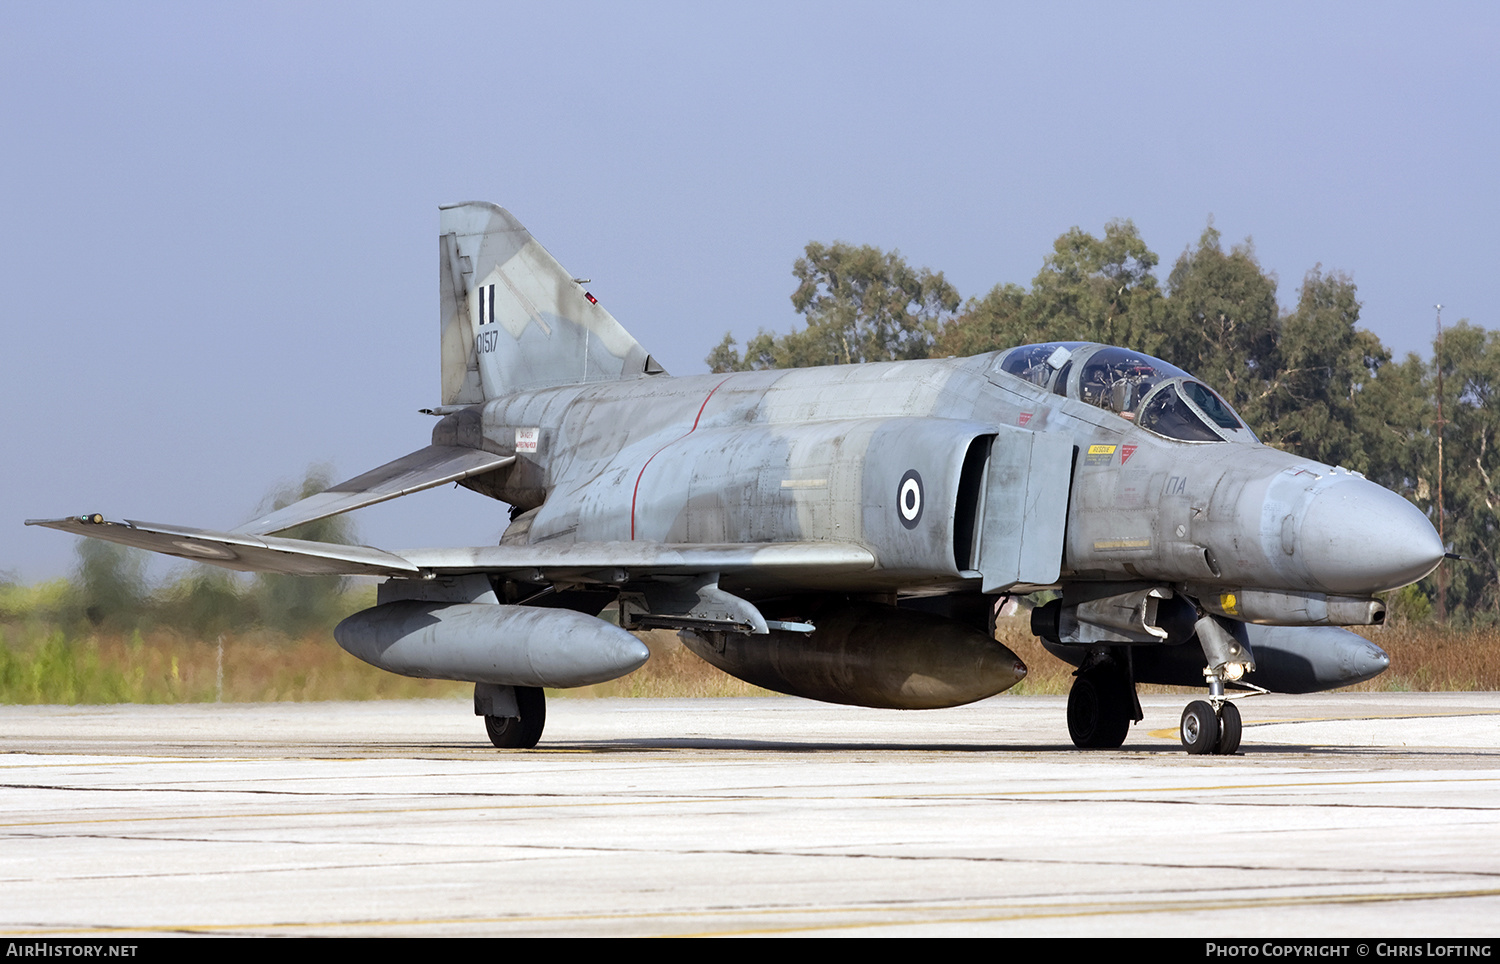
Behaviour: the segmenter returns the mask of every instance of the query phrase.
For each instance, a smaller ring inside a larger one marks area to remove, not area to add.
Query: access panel
[[[1058,582],[1063,552],[1074,452],[1071,437],[1006,427],[1000,428],[991,446],[980,516],[977,565],[983,576],[983,592],[998,593],[1018,584],[1049,585]]]

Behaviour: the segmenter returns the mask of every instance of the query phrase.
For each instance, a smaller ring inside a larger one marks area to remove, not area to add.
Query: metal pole
[[[1444,532],[1444,465],[1443,442],[1444,431],[1443,402],[1444,393],[1443,382],[1443,331],[1441,323],[1442,306],[1438,303],[1435,307],[1437,314],[1436,362],[1437,378],[1437,503],[1436,508],[1437,526],[1441,544],[1446,548],[1447,544]],[[1437,617],[1440,625],[1446,624],[1447,615],[1446,602],[1446,575],[1445,566],[1440,564],[1437,571],[1437,588],[1438,596]]]

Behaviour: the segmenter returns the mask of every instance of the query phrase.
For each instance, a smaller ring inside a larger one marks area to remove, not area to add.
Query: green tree
[[[1500,407],[1500,333],[1488,332],[1463,320],[1445,331],[1436,359],[1443,372],[1444,525],[1444,536],[1468,562],[1448,565],[1448,611],[1461,618],[1472,619],[1482,614],[1489,620],[1500,618],[1500,560],[1496,560],[1500,534]]]
[[[93,624],[121,628],[134,626],[144,612],[147,589],[145,574],[145,556],[142,551],[100,539],[82,538],[77,545],[76,586],[84,615]]]
[[[735,347],[737,343],[731,333],[727,333],[721,342],[705,360],[711,372],[720,373],[776,368],[776,351],[778,339],[768,331],[762,330],[749,341],[743,357]]]
[[[1131,220],[1110,221],[1101,239],[1075,227],[1058,237],[1029,291],[1015,284],[999,284],[982,298],[970,299],[960,314],[939,333],[935,354],[965,356],[1031,343],[1054,341],[1094,341],[1152,350],[1160,339],[1163,299],[1154,271],[1159,257],[1146,246]]]
[[[1364,453],[1364,468],[1356,468],[1381,485],[1403,494],[1431,515],[1435,508],[1435,438],[1433,427],[1435,417],[1433,371],[1428,362],[1412,353],[1404,361],[1384,363],[1358,393],[1355,408],[1357,430]]]
[[[305,576],[262,573],[256,577],[253,595],[263,625],[290,635],[333,624],[342,614],[342,594],[348,581],[341,576]],[[346,516],[337,515],[307,523],[276,535],[280,537],[330,543],[352,544],[356,539],[352,522]],[[273,494],[261,511],[273,511],[327,489],[331,483],[329,466],[312,466],[301,485],[281,489]]]
[[[929,356],[939,324],[959,306],[959,295],[940,273],[910,267],[897,251],[886,253],[875,247],[810,242],[792,269],[799,283],[792,296],[793,307],[806,318],[806,327],[779,337],[763,331],[748,343],[743,357],[735,348],[735,340],[728,333],[706,360],[713,371],[785,368],[922,358]]]
[[[238,629],[257,620],[258,616],[234,576],[220,568],[196,564],[192,569],[158,595],[160,600],[158,614],[162,621],[201,639],[210,640],[219,634]]]
[[[1154,350],[1161,319],[1162,297],[1154,270],[1160,259],[1144,243],[1131,220],[1109,221],[1102,239],[1074,227],[1058,238],[1032,285],[1030,314],[1047,322],[1048,340],[1078,340],[1130,346],[1147,352]]]
[[[982,298],[970,298],[956,317],[943,326],[935,342],[934,354],[939,356],[966,357],[1017,345],[1056,340],[1074,340],[1067,336],[1057,337],[1049,320],[1036,312],[1035,305],[1026,289],[1012,282],[996,286]]]
[[[1341,273],[1324,274],[1319,265],[1305,276],[1296,310],[1281,319],[1273,357],[1266,360],[1265,422],[1259,427],[1264,441],[1325,463],[1368,473],[1371,467],[1368,439],[1374,426],[1360,413],[1365,391],[1391,356],[1376,336],[1357,327],[1360,307],[1353,281]]]
[[[1436,481],[1435,386],[1433,365],[1413,353],[1402,361],[1385,363],[1356,396],[1356,422],[1366,465],[1362,470],[1371,480],[1407,497],[1436,523],[1437,489]],[[1386,598],[1394,620],[1424,621],[1433,615],[1437,580],[1437,573]],[[1451,563],[1442,563],[1445,572],[1451,572]]]
[[[1182,253],[1169,276],[1164,322],[1157,337],[1138,346],[1198,376],[1222,394],[1258,432],[1272,420],[1268,399],[1279,364],[1277,350],[1280,322],[1275,280],[1263,272],[1248,241],[1225,252],[1221,248],[1219,231],[1208,225],[1195,248]]]

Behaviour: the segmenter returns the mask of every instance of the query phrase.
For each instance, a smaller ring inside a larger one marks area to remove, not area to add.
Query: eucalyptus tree
[[[714,371],[801,367],[924,358],[929,355],[940,324],[956,310],[961,298],[940,272],[911,267],[897,251],[884,252],[874,247],[810,242],[792,270],[798,284],[791,297],[794,309],[806,319],[804,328],[779,336],[762,331],[750,340],[741,356],[730,333],[705,360]]]

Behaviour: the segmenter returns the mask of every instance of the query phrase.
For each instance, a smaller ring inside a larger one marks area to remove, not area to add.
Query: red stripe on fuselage
[[[725,378],[712,389],[704,399],[691,428],[681,436],[665,444],[646,460],[638,474],[632,496],[631,517],[631,540],[635,541],[636,519],[636,504],[640,483],[646,469],[654,458],[671,445],[695,431],[699,423],[708,402],[717,391],[729,378]]]

